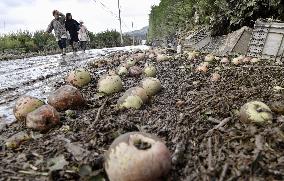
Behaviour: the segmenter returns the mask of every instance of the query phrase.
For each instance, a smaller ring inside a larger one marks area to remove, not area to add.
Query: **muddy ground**
[[[284,116],[274,114],[274,119],[272,124],[264,126],[247,125],[240,122],[237,110],[244,104],[251,100],[258,100],[269,104],[276,100],[283,100],[284,92],[274,90],[275,85],[284,87],[284,68],[273,63],[261,62],[256,64],[242,65],[236,66],[232,65],[224,66],[219,63],[211,64],[208,73],[197,73],[194,68],[202,61],[203,56],[191,62],[181,57],[170,61],[155,63],[158,72],[157,76],[163,85],[162,91],[151,99],[150,103],[144,106],[139,110],[128,110],[122,111],[116,109],[116,102],[123,92],[129,88],[138,85],[143,76],[137,78],[123,77],[124,85],[124,91],[108,97],[100,97],[96,92],[96,83],[100,75],[96,73],[99,69],[89,66],[88,68],[94,77],[93,82],[81,90],[88,102],[88,106],[76,111],[78,118],[69,118],[62,112],[62,124],[45,134],[33,133],[33,139],[22,143],[20,147],[14,150],[5,148],[5,139],[26,129],[22,123],[14,123],[1,131],[0,171],[2,180],[87,180],[91,178],[96,181],[106,177],[102,166],[104,153],[115,138],[120,134],[133,131],[143,131],[157,135],[163,139],[173,155],[173,166],[167,180],[284,180]],[[219,72],[222,79],[218,82],[212,82],[210,78],[212,72]],[[106,65],[100,68],[109,70],[118,66],[120,62],[115,62],[110,65]],[[61,79],[54,87],[59,87],[63,84]],[[54,165],[63,169],[58,170],[54,169]],[[140,62],[139,66],[143,67],[145,62]],[[95,120],[100,109],[99,119]],[[51,160],[54,157],[57,161]]]

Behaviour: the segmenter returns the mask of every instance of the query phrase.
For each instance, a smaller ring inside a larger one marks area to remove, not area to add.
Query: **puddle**
[[[77,67],[84,67],[87,63],[89,61],[97,57],[104,56],[110,53],[118,51],[130,51],[134,50],[138,48],[143,50],[149,48],[146,46],[130,46],[126,47],[107,48],[101,49],[94,49],[86,51],[86,53],[78,52],[77,56],[75,56],[71,53],[68,53],[64,59],[58,54],[57,55],[41,56],[36,57],[13,60],[5,61],[0,61],[0,122],[5,121],[6,123],[10,123],[15,121],[12,109],[14,105],[16,100],[21,96],[26,95],[34,96],[44,100],[46,99],[50,92],[54,91],[54,84],[58,81],[63,79],[69,71]]]

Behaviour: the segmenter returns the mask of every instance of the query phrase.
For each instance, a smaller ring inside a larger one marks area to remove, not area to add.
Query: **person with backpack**
[[[78,32],[80,28],[79,25],[80,25],[77,21],[73,19],[71,13],[67,13],[66,16],[65,27],[68,32],[69,32],[70,36],[70,42],[74,55],[76,54],[76,49],[75,45],[78,41],[79,42],[78,36]]]
[[[88,36],[88,31],[86,27],[86,26],[83,25],[84,22],[81,20],[79,21],[80,25],[80,30],[78,32],[78,37],[80,42],[80,46],[83,51],[84,52],[85,52],[87,43],[87,41],[90,41],[89,34]]]
[[[64,14],[60,12],[57,10],[53,10],[52,14],[54,17],[54,18],[48,26],[47,30],[46,31],[47,33],[51,33],[53,29],[54,31],[55,36],[57,43],[58,41],[59,48],[61,49],[62,55],[66,55],[66,46],[67,32],[65,26],[65,18]]]

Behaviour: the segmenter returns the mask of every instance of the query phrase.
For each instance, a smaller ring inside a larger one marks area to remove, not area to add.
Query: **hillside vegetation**
[[[206,26],[212,30],[212,35],[223,35],[240,28],[240,27],[245,26],[253,27],[255,20],[259,18],[271,18],[280,20],[284,20],[284,16],[283,12],[284,8],[284,2],[280,0],[174,0],[161,0],[160,5],[152,7],[149,20],[149,25],[148,40],[152,41],[155,39],[167,39],[180,30],[183,32],[187,32],[197,28]]]
[[[58,47],[57,43],[53,34],[48,34],[43,31],[38,31],[33,33],[28,31],[19,31],[15,33],[6,34],[0,37],[0,51],[3,53],[7,51],[26,53],[31,52],[53,52],[57,51]],[[113,30],[108,30],[103,32],[95,34],[96,33],[89,32],[90,41],[89,44],[89,48],[97,48],[114,47],[121,46],[120,41],[120,35],[117,31]],[[124,36],[124,41],[125,45],[130,45],[132,41],[129,36]]]

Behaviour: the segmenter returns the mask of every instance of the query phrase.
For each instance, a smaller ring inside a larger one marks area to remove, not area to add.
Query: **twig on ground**
[[[231,119],[230,117],[223,119],[220,123],[213,128],[209,130],[206,134],[206,136],[211,136],[214,131],[221,128],[228,123]]]
[[[212,157],[213,157],[212,154],[212,137],[209,137],[208,140],[208,167],[209,171],[212,171],[213,170],[212,161],[213,160]]]
[[[223,168],[222,173],[221,173],[219,181],[223,181],[226,175],[226,173],[228,169],[229,164],[227,163],[226,162]]]
[[[35,175],[40,176],[38,175],[44,176],[48,176],[48,173],[46,172],[41,172],[29,171],[21,170],[18,172],[23,174],[30,175]]]
[[[95,126],[93,125],[96,124],[100,117],[101,112],[104,108],[108,100],[107,98],[98,110],[97,115],[96,113],[96,117],[92,124],[89,126],[91,127]]]

